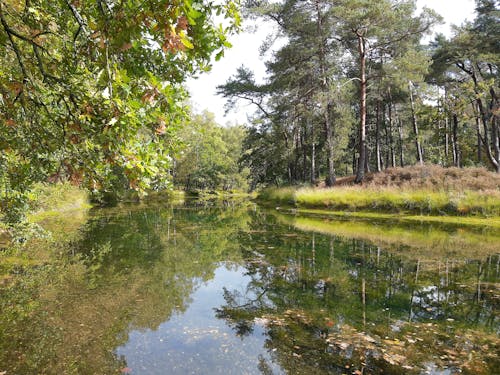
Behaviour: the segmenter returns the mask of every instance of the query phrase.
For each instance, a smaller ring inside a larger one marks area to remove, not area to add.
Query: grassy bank
[[[443,168],[432,166],[427,169],[423,167],[401,168],[383,173],[371,178],[369,182],[363,185],[354,185],[346,183],[332,188],[273,188],[262,191],[259,196],[260,200],[303,208],[310,208],[347,211],[370,211],[427,215],[443,215],[466,216],[472,215],[485,216],[500,216],[500,177],[493,173],[487,172],[478,173],[478,169],[462,171],[454,167],[453,174]]]
[[[319,208],[337,210],[359,211],[364,210],[371,211],[396,212],[440,215],[444,214],[455,215],[469,215],[500,216],[500,192],[494,191],[485,192],[465,191],[461,192],[453,191],[437,191],[419,190],[413,191],[394,188],[348,187],[338,187],[329,189],[317,188],[295,188],[267,189],[259,194],[260,199],[298,207],[311,208]]]

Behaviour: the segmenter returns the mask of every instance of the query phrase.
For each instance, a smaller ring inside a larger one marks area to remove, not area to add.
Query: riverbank
[[[454,217],[458,219],[444,219],[450,222],[465,222],[464,218],[498,218],[500,214],[500,176],[479,168],[461,170],[457,168],[446,169],[434,166],[397,168],[373,175],[362,185],[355,185],[347,178],[339,181],[339,186],[331,188],[313,187],[296,187],[272,188],[261,191],[258,197],[261,201],[303,209],[316,209],[345,212],[372,212],[403,216],[418,216]]]

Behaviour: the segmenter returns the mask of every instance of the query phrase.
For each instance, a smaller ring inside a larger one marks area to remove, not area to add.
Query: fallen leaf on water
[[[338,345],[342,350],[346,350],[349,346],[349,344],[344,342],[339,343]]]
[[[398,354],[388,354],[384,353],[383,355],[383,359],[387,362],[393,365],[401,364],[405,362],[406,361],[406,357],[403,356]]]
[[[125,367],[120,370],[122,372],[120,373],[127,374],[128,374],[132,372],[132,369],[128,367]]]

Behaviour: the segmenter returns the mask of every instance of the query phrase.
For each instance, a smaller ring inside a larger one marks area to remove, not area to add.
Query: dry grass
[[[404,189],[412,189],[438,191],[442,190],[449,191],[463,190],[482,191],[496,190],[500,189],[500,174],[491,172],[484,168],[456,168],[454,167],[446,168],[436,165],[425,165],[423,166],[418,166],[390,168],[378,173],[370,173],[367,175],[363,186],[368,187],[390,187]],[[354,185],[354,176],[347,177],[338,179],[338,186]]]

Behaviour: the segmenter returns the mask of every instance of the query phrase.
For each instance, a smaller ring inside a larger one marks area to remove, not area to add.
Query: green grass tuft
[[[286,205],[292,205],[296,204],[296,195],[295,197],[296,190],[290,186],[285,188],[268,188],[263,190],[258,194],[258,198],[265,201],[270,201]]]

